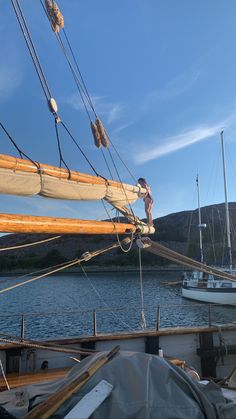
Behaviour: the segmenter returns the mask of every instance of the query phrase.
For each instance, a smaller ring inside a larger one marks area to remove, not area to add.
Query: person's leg
[[[147,220],[148,224],[152,225],[153,224],[152,213],[152,200],[148,198],[145,201],[145,210],[147,218]]]

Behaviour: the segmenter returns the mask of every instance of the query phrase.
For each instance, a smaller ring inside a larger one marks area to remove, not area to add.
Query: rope
[[[85,96],[90,106],[93,108],[92,103],[84,83],[83,82],[81,86],[81,83],[78,77],[77,78],[76,72],[72,64],[68,55],[65,47],[59,33],[53,30],[54,32],[59,45],[67,61],[74,79],[79,92],[80,96],[85,108],[88,117],[91,122],[91,118],[87,107],[85,102],[84,97]],[[48,11],[45,7],[42,0],[40,0],[41,4],[46,15],[50,23],[51,23],[51,19],[49,15]],[[75,61],[74,55],[73,53],[72,56]],[[79,74],[82,78],[80,71]],[[65,33],[64,30],[63,28],[63,32]],[[68,40],[67,36],[66,39]]]
[[[15,246],[4,248],[0,248],[0,252],[4,251],[13,250],[17,249],[22,248],[33,246],[44,243],[54,240],[55,240],[62,237],[63,236],[57,236],[43,240],[31,243]]]
[[[0,366],[2,374],[3,377],[8,391],[9,389],[10,391],[10,387],[9,385],[5,374],[4,371],[2,363],[2,361],[0,358]]]
[[[37,73],[46,98],[48,103],[55,118],[55,124],[56,130],[57,142],[60,158],[60,166],[62,161],[68,169],[68,167],[63,158],[61,150],[58,131],[57,126],[58,121],[57,110],[57,106],[54,107],[52,104],[52,97],[47,80],[45,76],[36,50],[30,33],[21,8],[18,0],[11,0],[13,7],[30,54]],[[59,41],[61,47],[66,57],[73,75],[74,74],[77,85],[82,97],[82,91],[89,102],[94,112],[96,117],[97,116],[90,97],[85,85],[83,78],[82,79],[82,83],[84,87],[83,91],[81,90],[81,86],[77,77],[74,69],[70,61],[63,43],[63,42],[57,33],[56,35]],[[89,165],[97,176],[99,175],[87,157],[70,132],[64,123],[60,119],[59,123],[60,122],[74,143],[86,160]],[[109,149],[110,157],[114,166],[115,170],[122,185],[123,190],[130,208],[130,209],[135,221],[135,216],[132,208],[129,201],[124,187],[118,172],[116,165],[112,156]],[[78,67],[78,63],[75,60],[77,70],[79,71],[79,75],[82,77]],[[84,104],[86,109],[90,120],[91,121],[90,115],[89,114],[85,102]],[[44,10],[49,18],[48,13],[43,6]],[[104,129],[105,136],[109,138],[105,131]],[[72,51],[71,45],[69,43],[70,50]],[[74,60],[75,58],[74,53],[72,56]],[[68,40],[68,37],[65,38]]]
[[[227,279],[236,282],[236,276],[227,272],[224,272],[212,267],[206,265],[200,262],[194,260],[190,258],[165,247],[160,244],[153,241],[147,237],[144,237],[140,239],[139,238],[138,247],[141,241],[141,247],[150,252],[167,259],[171,260],[175,262],[189,267],[193,269],[199,270],[208,274],[211,274],[221,278]]]
[[[125,163],[115,146],[113,142],[111,140],[110,135],[109,137],[107,133],[106,133],[109,139],[109,141],[116,153],[122,163],[130,175],[132,179],[133,179],[136,184],[137,182],[137,180],[132,173],[128,167]]]
[[[70,42],[68,37],[64,28],[62,30],[69,48],[70,53],[73,60],[76,68],[74,68],[69,57],[66,49],[60,34],[55,32],[56,37],[62,51],[67,61],[80,94],[81,99],[83,103],[90,122],[92,122],[89,112],[84,99],[85,97],[97,120],[98,116],[87,88],[81,72]],[[121,157],[114,145],[111,141],[105,129],[105,134],[109,141],[112,145],[121,162],[122,162],[124,166],[136,183],[137,179],[133,175],[124,161]],[[47,11],[44,6],[42,0],[40,0],[42,6],[50,23],[50,18]],[[77,69],[78,74],[79,75],[75,74]],[[114,164],[112,157],[111,158]]]
[[[90,350],[84,351],[83,351],[76,349],[71,348],[71,349],[62,348],[57,346],[49,346],[36,343],[28,343],[28,341],[15,340],[15,341],[9,339],[1,338],[0,337],[0,342],[17,345],[25,347],[40,349],[50,350],[50,351],[66,353],[75,353],[83,355],[91,355],[92,352],[88,351]]]
[[[105,205],[105,203],[103,199],[102,198],[102,203],[106,212],[106,213],[113,225],[115,230],[116,234],[117,241],[121,250],[125,253],[128,253],[131,249],[133,244],[134,238],[134,234],[132,231],[131,235],[131,239],[130,244],[128,248],[129,249],[124,249],[123,245],[122,247],[122,242],[120,240],[119,233],[117,231],[116,226],[114,221],[110,215]]]
[[[101,147],[101,152],[106,165],[111,178],[112,181],[114,179],[110,168],[108,163],[104,152],[102,148]]]
[[[141,248],[139,248],[139,268],[140,280],[140,284],[141,302],[141,315],[140,324],[142,329],[145,329],[146,327],[146,323],[144,307],[143,287],[142,267],[141,250]]]
[[[15,148],[16,148],[19,153],[19,154],[22,159],[22,155],[23,156],[30,161],[38,168],[39,168],[39,167],[38,163],[33,160],[20,149],[9,133],[0,121],[0,125],[3,130],[8,137],[11,142]]]
[[[83,273],[90,284],[92,288],[96,294],[106,307],[110,309],[110,308],[106,302],[102,297],[96,288],[93,284],[91,280],[88,276],[83,266],[81,264],[80,266],[81,268]],[[131,331],[133,330],[131,326],[122,320],[115,312],[111,310],[111,314],[122,324],[126,327],[127,327],[129,331]]]
[[[80,259],[74,260],[67,263],[61,267],[54,269],[49,272],[46,273],[30,279],[21,283],[11,286],[2,290],[0,290],[0,294],[4,293],[9,291],[27,284],[33,282],[37,280],[55,273],[63,270],[67,268],[81,263],[81,262],[90,260],[90,259],[108,251],[118,247],[119,245],[116,243],[112,245],[103,249],[98,250],[93,252],[87,252],[82,255]]]
[[[42,344],[46,347],[51,348],[49,347],[60,348],[64,349],[62,345],[55,345],[55,344],[50,342],[40,341],[29,339],[25,339],[21,337],[0,332],[0,336],[7,338],[14,339],[18,341],[25,342],[33,344]],[[98,351],[94,349],[83,348],[79,348],[79,350],[83,353],[87,354],[88,352],[91,353],[97,353]],[[72,351],[75,349],[73,348],[68,348],[67,346],[66,350],[70,350]]]
[[[72,135],[69,130],[66,126],[62,120],[61,122],[60,122],[72,140],[73,142],[79,150],[83,156],[84,157],[91,168],[96,175],[103,178],[103,176],[100,176],[96,170],[87,157],[80,146],[78,144],[75,139]]]
[[[25,19],[21,8],[18,0],[11,0],[12,5],[14,10],[19,24],[26,43],[31,57],[36,71],[43,90],[48,104],[51,106],[51,110],[55,118],[55,121],[58,123],[56,120],[58,118],[56,109],[52,108],[51,103],[52,95],[45,75],[42,68],[37,52],[35,47]],[[96,171],[85,154],[79,146],[71,134],[68,129],[62,121],[60,121],[65,129],[84,157],[89,164],[93,171],[98,175]],[[58,136],[57,128],[56,127],[57,137],[57,142],[61,161],[63,161],[64,165],[68,168],[63,158],[61,151],[60,144]]]
[[[67,36],[65,29],[63,29],[63,33],[67,42],[70,51],[77,69],[80,77],[88,99],[92,110],[93,110],[95,117],[97,117],[97,114],[95,109],[91,98],[88,91],[82,75],[81,71],[80,71],[78,63],[72,49],[71,44]]]
[[[31,36],[28,27],[18,0],[11,0],[12,5],[14,10],[19,24],[26,43],[36,71],[47,101],[52,97],[49,86],[46,79],[35,47]]]
[[[57,143],[58,147],[60,162],[60,169],[61,167],[61,163],[63,162],[68,171],[69,175],[69,179],[71,176],[70,170],[63,157],[61,149],[59,134],[58,129],[58,118],[55,118],[55,127]]]

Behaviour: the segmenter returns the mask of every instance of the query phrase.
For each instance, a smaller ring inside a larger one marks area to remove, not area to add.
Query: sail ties
[[[64,28],[64,18],[57,4],[54,0],[50,1],[51,0],[45,0],[45,5],[47,10],[48,16],[50,20],[53,31],[57,33],[62,29]]]
[[[101,146],[106,147],[104,148],[109,148],[109,140],[104,127],[100,119],[98,118],[97,117],[94,124],[91,120],[91,129],[93,134],[95,146],[98,148],[101,148]]]
[[[94,140],[94,143],[97,148],[101,148],[102,144],[101,139],[101,137],[96,124],[91,121],[91,128]]]

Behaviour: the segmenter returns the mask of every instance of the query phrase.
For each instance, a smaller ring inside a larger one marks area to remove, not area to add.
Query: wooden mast
[[[133,224],[123,223],[117,223],[101,221],[75,219],[51,217],[10,214],[0,214],[0,231],[6,233],[35,233],[58,234],[124,234],[130,232],[135,233],[139,227]],[[140,225],[141,229],[145,228],[145,225]]]

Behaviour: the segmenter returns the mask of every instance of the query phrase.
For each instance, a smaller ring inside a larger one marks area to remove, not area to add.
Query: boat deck
[[[23,386],[37,383],[45,381],[49,381],[58,379],[64,377],[70,369],[71,368],[59,368],[57,369],[52,369],[44,370],[36,372],[28,373],[25,374],[11,373],[6,376],[8,384],[10,388],[10,389]],[[0,391],[5,391],[7,388],[6,384],[3,377],[1,375],[0,380]]]

